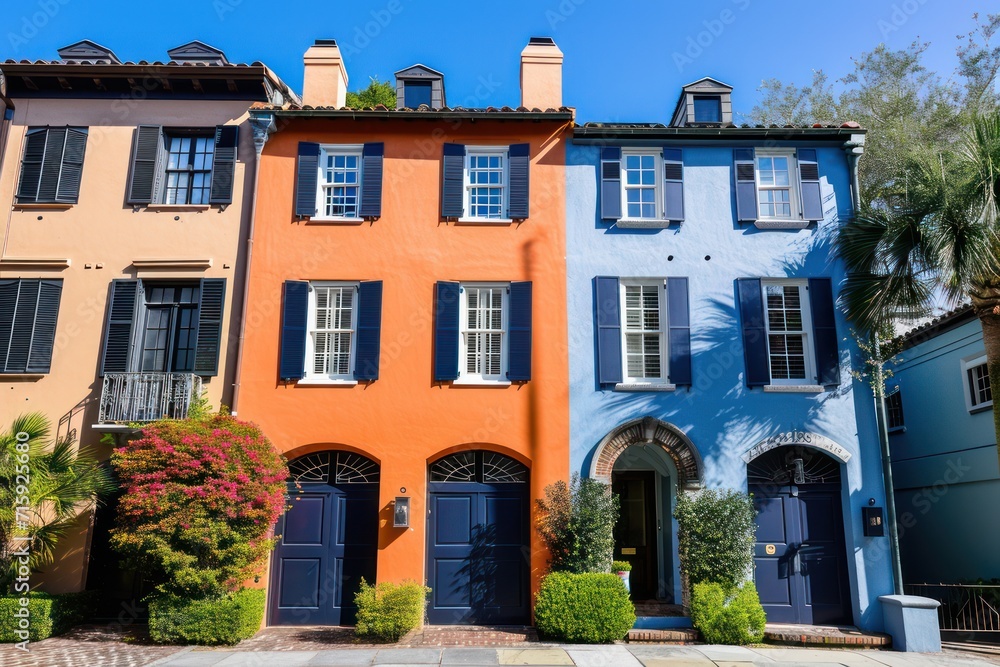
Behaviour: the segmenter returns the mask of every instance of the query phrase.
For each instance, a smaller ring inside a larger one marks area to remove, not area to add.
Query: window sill
[[[993,409],[993,405],[992,401],[985,404],[978,405],[974,407],[968,408],[969,413],[972,414],[989,411]]]
[[[295,384],[299,386],[319,386],[342,387],[348,387],[355,386],[359,384],[357,380],[340,379],[340,380],[321,378],[304,378],[297,381]]]
[[[310,217],[305,220],[305,224],[332,225],[360,225],[367,221],[363,218],[351,218],[319,217]]]
[[[768,230],[799,230],[808,228],[812,221],[794,220],[756,220],[753,225],[759,229]]]
[[[5,381],[9,380],[18,381],[37,381],[45,377],[45,373],[12,372],[11,372],[9,373],[0,373],[0,381]]]
[[[766,393],[823,393],[826,389],[821,385],[765,385],[762,390]]]
[[[900,427],[888,428],[888,435],[894,435],[901,434],[906,432],[906,426],[902,426]]]
[[[676,391],[676,385],[665,383],[637,382],[626,382],[622,383],[616,383],[613,388],[613,391],[620,392],[671,392]]]
[[[200,212],[210,210],[211,206],[209,205],[172,204],[149,204],[144,207],[147,211],[160,212]]]
[[[509,218],[476,218],[462,217],[455,220],[456,224],[475,225],[484,225],[488,226],[493,225],[509,225],[513,224],[514,220]]]
[[[68,210],[72,208],[77,204],[73,203],[46,202],[41,202],[37,203],[17,203],[13,204],[13,210]]]
[[[619,219],[615,225],[620,228],[647,229],[666,229],[676,222],[664,219]]]
[[[488,380],[473,378],[461,378],[450,382],[454,386],[490,387],[507,387],[513,385],[509,380]]]

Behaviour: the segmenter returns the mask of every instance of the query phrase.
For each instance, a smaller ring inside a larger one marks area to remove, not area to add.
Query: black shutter
[[[320,145],[312,142],[298,142],[298,156],[296,170],[295,197],[295,215],[301,217],[311,217],[316,215]]]
[[[27,369],[40,285],[40,280],[21,280],[14,313],[12,331],[8,349],[5,370],[9,372],[23,372]]]
[[[62,279],[40,280],[33,330],[31,336],[31,345],[25,370],[29,373],[46,373],[50,372],[62,286]]]
[[[434,379],[439,382],[450,381],[459,378],[459,353],[460,283],[439,281],[436,285],[435,315],[434,362]]]
[[[284,299],[282,315],[282,329],[280,347],[279,376],[282,381],[302,379],[305,374],[305,351],[307,331],[309,282],[288,280],[284,284]]]
[[[512,219],[527,219],[529,215],[529,181],[530,159],[530,144],[522,143],[509,146],[509,190],[508,217]]]
[[[601,181],[601,218],[607,220],[619,220],[622,216],[621,185],[621,147],[604,147],[601,151],[600,175]]]
[[[358,216],[365,218],[377,218],[381,217],[382,201],[384,153],[384,143],[367,143],[363,145],[361,180],[361,204]]]
[[[67,128],[49,128],[47,136],[45,151],[42,162],[41,177],[39,183],[37,202],[55,202],[58,190],[59,180],[66,140]]]
[[[508,327],[509,335],[508,362],[508,379],[514,382],[531,380],[532,336],[532,282],[512,282],[510,286]]]
[[[79,128],[71,127],[67,129],[62,159],[62,163],[56,191],[55,201],[62,203],[74,203],[78,202],[88,132],[88,128]]]
[[[664,219],[675,222],[682,222],[685,216],[684,207],[682,150],[675,148],[663,148],[664,172]]]
[[[202,376],[217,376],[222,337],[226,278],[207,278],[201,280],[198,317],[198,332],[193,373]]]
[[[445,143],[443,147],[442,186],[442,217],[449,218],[461,218],[464,214],[464,174],[466,149],[464,145],[459,144]]]
[[[16,279],[0,280],[0,372],[6,371],[7,354],[13,330],[14,315],[18,297],[20,281]]]
[[[126,201],[130,204],[148,204],[156,202],[163,176],[160,172],[164,169],[163,158],[165,151],[162,127],[154,125],[139,125],[136,131],[130,170],[130,175]]]
[[[766,335],[764,306],[760,279],[737,279],[737,284],[746,372],[746,382],[748,387],[762,386],[770,384],[770,375]]]
[[[733,149],[735,187],[737,211],[737,221],[742,222],[755,222],[758,217],[758,208],[755,175],[755,152],[753,148]]]
[[[239,125],[222,125],[216,127],[215,133],[210,195],[209,203],[213,205],[227,205],[232,203],[238,147]]]
[[[666,286],[669,335],[668,341],[669,355],[669,381],[676,385],[692,385],[692,375],[690,321],[688,279],[684,277],[668,277]]]
[[[17,194],[18,203],[38,203],[38,194],[42,171],[42,164],[45,152],[48,133],[48,128],[29,128],[26,135],[24,154],[22,158],[21,171]]]
[[[814,278],[808,280],[809,300],[812,318],[817,376],[817,383],[824,386],[839,385],[841,380],[839,350],[835,321],[835,313],[831,278]]]
[[[138,301],[141,297],[139,280],[117,279],[112,281],[110,301],[102,353],[101,375],[108,373],[121,373],[129,371],[133,337]]]
[[[375,380],[379,379],[380,339],[383,282],[379,281],[364,281],[359,284],[357,302],[358,311],[356,340],[355,369],[354,376],[356,380]]]
[[[595,315],[597,330],[597,346],[598,380],[599,384],[614,384],[623,381],[621,337],[621,324],[619,298],[619,279],[615,277],[596,277],[594,281],[595,287]]]
[[[809,221],[818,221],[823,219],[823,209],[816,149],[798,149],[797,157],[800,179],[800,189],[802,200],[802,209],[803,219]]]

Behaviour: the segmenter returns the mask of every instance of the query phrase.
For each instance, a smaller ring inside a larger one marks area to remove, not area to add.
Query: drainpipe
[[[851,188],[851,192],[853,215],[856,216],[861,208],[861,201],[858,166],[859,160],[864,151],[865,139],[865,134],[856,134],[851,136],[850,140],[844,144],[844,149],[847,156],[850,175]]]
[[[273,113],[251,110],[249,116],[249,121],[253,134],[255,154],[253,184],[247,240],[243,296],[237,348],[237,355],[231,411],[232,416],[237,416],[242,370],[246,324],[248,313],[251,268],[253,249],[261,155],[268,138],[276,129]]]
[[[878,359],[875,382],[875,399],[881,454],[883,477],[886,496],[886,516],[889,532],[890,553],[892,561],[894,594],[899,596],[904,594],[896,510],[889,441],[887,407],[886,403],[884,363],[881,359],[881,352],[877,333],[872,335],[874,345],[875,355]]]

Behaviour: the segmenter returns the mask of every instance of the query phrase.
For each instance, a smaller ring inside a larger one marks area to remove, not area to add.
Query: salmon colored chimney
[[[304,75],[302,100],[304,105],[315,106],[331,106],[339,108],[345,107],[348,77],[339,48],[335,39],[318,39],[304,54]]]
[[[531,37],[528,44],[521,53],[520,83],[521,87],[521,106],[528,108],[537,108],[543,110],[550,108],[557,109],[562,106],[562,72],[563,54],[550,37]]]

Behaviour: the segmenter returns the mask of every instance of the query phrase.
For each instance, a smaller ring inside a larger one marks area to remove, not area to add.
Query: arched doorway
[[[677,493],[701,488],[701,456],[686,435],[676,426],[652,417],[644,417],[623,423],[604,437],[595,449],[590,468],[590,477],[609,483],[620,498],[620,515],[615,530],[615,559],[628,561],[632,566],[630,581],[632,597],[635,602],[679,603],[682,595],[673,507]]]
[[[495,452],[479,450],[458,452],[433,461],[429,467],[427,582],[432,591],[427,616],[431,624],[526,624],[529,620],[529,472],[526,466],[512,458]]]
[[[841,462],[818,449],[802,446],[782,446],[766,451],[747,463],[748,488],[758,509],[754,569],[756,585],[769,623],[834,624],[850,622],[850,603],[842,505]]]
[[[359,454],[342,451],[323,451],[305,455],[289,462],[288,494],[290,507],[279,520],[275,531],[279,538],[272,561],[269,623],[273,625],[349,625],[355,622],[354,594],[362,577],[372,584],[375,580],[378,536],[379,488],[380,467],[377,463]]]

